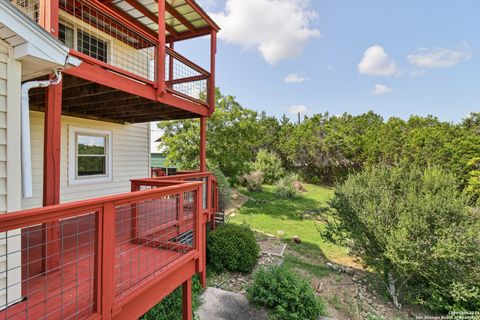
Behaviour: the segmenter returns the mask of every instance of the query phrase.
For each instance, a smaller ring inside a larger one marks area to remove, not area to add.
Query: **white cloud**
[[[211,14],[212,18],[219,24],[222,29],[219,34],[219,38],[229,43],[236,44],[247,50],[258,50],[268,63],[274,64],[282,60],[294,58],[300,54],[308,41],[313,38],[320,36],[320,30],[311,27],[311,22],[317,17],[317,13],[310,8],[310,0],[227,0],[224,11]]]
[[[368,75],[387,76],[393,76],[399,74],[399,70],[395,62],[389,56],[385,51],[383,47],[378,45],[375,45],[370,47],[365,51],[361,61],[358,65],[358,70],[360,74]]]
[[[417,49],[414,53],[407,56],[407,59],[411,65],[412,64],[422,67],[429,68],[446,68],[454,66],[458,64],[463,61],[470,59],[472,56],[470,45],[466,42],[464,42],[456,48],[451,49],[447,48],[435,48],[431,49],[425,48],[421,48]]]
[[[302,105],[291,105],[288,110],[291,114],[304,113],[308,112],[308,108],[306,106]]]
[[[335,68],[333,66],[329,65],[327,65],[326,68],[327,72],[328,71],[334,72],[335,70]]]
[[[213,8],[217,5],[217,1],[215,0],[197,0],[201,7],[206,8],[206,9]]]
[[[306,76],[300,75],[293,73],[288,75],[284,78],[285,83],[290,83],[288,84],[297,83],[302,83],[310,79]]]
[[[426,71],[423,69],[419,70],[414,70],[410,72],[411,77],[420,77],[424,75],[425,75]]]
[[[380,95],[382,94],[391,93],[395,91],[391,88],[386,86],[387,85],[380,84],[376,84],[373,89],[372,92],[373,95]]]

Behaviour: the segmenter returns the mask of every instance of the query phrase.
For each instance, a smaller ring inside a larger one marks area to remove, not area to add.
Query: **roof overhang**
[[[166,36],[168,41],[174,41],[183,40],[208,35],[212,31],[220,31],[219,27],[197,3],[193,0],[165,0],[165,17]],[[158,0],[102,0],[102,2],[118,12],[118,10],[128,15],[143,26],[147,30],[156,33],[158,32]]]
[[[0,39],[10,45],[13,49],[13,58],[22,62],[22,79],[25,80],[48,74],[53,70],[58,69],[63,69],[79,65],[81,61],[73,57],[69,56],[69,49],[57,39],[51,35],[34,21],[24,14],[8,1],[0,1]]]

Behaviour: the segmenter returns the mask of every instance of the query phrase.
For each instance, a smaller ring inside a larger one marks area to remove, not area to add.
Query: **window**
[[[70,143],[69,150],[69,182],[74,184],[84,182],[104,180],[111,180],[112,157],[111,152],[111,132],[95,130],[75,128],[70,128],[70,132],[69,139]]]
[[[78,29],[67,26],[63,24],[59,24],[59,40],[64,43],[67,47],[72,48],[78,51],[101,61],[107,62],[108,52],[108,48],[107,41],[104,41],[88,33]]]

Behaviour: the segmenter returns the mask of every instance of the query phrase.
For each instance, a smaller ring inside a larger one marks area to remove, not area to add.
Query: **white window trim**
[[[108,131],[77,127],[70,126],[69,129],[68,144],[69,142],[68,151],[68,179],[69,185],[90,184],[100,182],[105,182],[112,181],[113,171],[112,137],[113,135],[112,131]],[[107,153],[106,158],[106,167],[107,175],[93,176],[77,177],[77,153],[76,136],[77,134],[94,135],[102,135],[106,136],[106,149]]]

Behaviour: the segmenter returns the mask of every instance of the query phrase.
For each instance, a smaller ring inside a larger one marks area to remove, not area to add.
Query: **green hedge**
[[[217,272],[229,271],[233,272],[250,273],[255,267],[259,257],[260,250],[255,238],[253,231],[248,227],[244,225],[227,224],[218,227],[217,229],[209,233],[207,237],[207,262],[212,269]]]
[[[278,320],[317,320],[318,316],[325,313],[325,308],[321,300],[315,294],[309,283],[303,278],[297,275],[285,266],[281,266],[260,270],[255,274],[253,282],[247,290],[247,296],[250,302],[255,305],[265,307],[269,309],[271,319]]]

